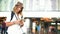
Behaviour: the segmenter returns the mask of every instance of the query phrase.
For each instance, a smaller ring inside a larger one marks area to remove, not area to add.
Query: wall
[[[28,11],[30,12],[23,12],[24,17],[49,17],[49,18],[53,17],[57,17],[58,18],[59,17],[60,19],[60,12],[32,12]],[[3,16],[8,16],[10,12],[0,12],[0,17]]]

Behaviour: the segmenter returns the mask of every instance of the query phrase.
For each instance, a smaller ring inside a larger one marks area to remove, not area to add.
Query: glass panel
[[[12,11],[12,9],[17,2],[20,1],[18,2],[23,2],[23,0],[0,0],[0,12],[3,11]]]
[[[0,0],[0,11],[10,11],[11,6],[10,5],[11,0]],[[12,4],[13,4],[13,3],[12,2]]]
[[[60,0],[58,0],[58,10],[60,10]]]
[[[58,11],[58,0],[24,0],[23,4],[24,3],[25,10],[31,11],[29,10],[34,11]]]
[[[55,11],[58,10],[58,6],[60,10],[60,7],[59,6],[60,6],[60,2],[57,2],[60,1],[60,0],[0,0],[0,11],[11,11],[15,3],[18,1],[20,1],[23,2],[24,5],[24,10],[28,10],[29,11],[31,10],[31,11],[53,11],[54,9]],[[58,5],[59,4],[59,5]]]

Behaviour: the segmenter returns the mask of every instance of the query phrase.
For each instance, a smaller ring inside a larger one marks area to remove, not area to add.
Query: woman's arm
[[[14,24],[13,22],[6,22],[5,21],[6,27],[8,27]]]
[[[22,25],[23,23],[23,21],[17,20],[16,21],[10,22],[5,22],[7,27],[15,24],[19,24]]]

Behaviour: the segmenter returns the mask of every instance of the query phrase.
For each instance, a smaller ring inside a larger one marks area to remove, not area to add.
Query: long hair
[[[17,13],[22,13],[23,9],[23,6],[20,11]]]
[[[19,2],[17,2],[17,3],[13,9],[13,11],[17,11],[15,9],[17,6],[21,6],[22,7],[20,11],[17,13],[22,13],[23,7],[23,3]]]

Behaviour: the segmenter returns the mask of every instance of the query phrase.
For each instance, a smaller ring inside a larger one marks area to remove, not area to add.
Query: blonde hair
[[[15,7],[14,6],[13,11],[15,11]]]
[[[22,8],[21,7],[21,11],[18,12],[21,13],[22,13],[23,7],[23,3],[19,2],[16,2],[18,3],[14,6],[13,11],[17,11],[15,10],[16,6],[21,6]]]

